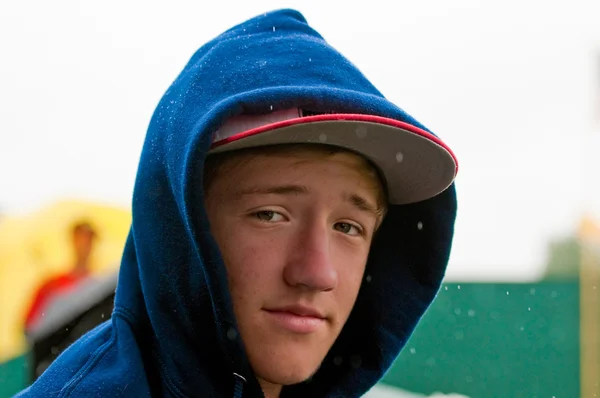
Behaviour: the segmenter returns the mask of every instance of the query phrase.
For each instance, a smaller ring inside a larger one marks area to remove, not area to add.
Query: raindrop
[[[275,26],[274,25],[272,29],[274,33],[276,30]]]
[[[367,275],[366,278],[366,282],[371,282],[372,278],[371,275]]]
[[[423,228],[423,223],[419,221],[417,224],[417,228],[418,230],[422,230]]]
[[[270,105],[270,109],[272,112],[274,108],[273,105]]]
[[[322,133],[321,135],[320,133],[319,139],[321,142],[325,142],[327,141],[327,137],[326,134]]]
[[[417,353],[416,352],[416,350],[414,347],[410,349],[410,353],[413,354]]]
[[[456,308],[454,311],[455,314],[457,315],[461,315],[462,312],[460,308]]]
[[[42,317],[45,317],[45,312],[42,312]]]
[[[446,285],[444,288],[447,292],[448,288]]]
[[[356,128],[356,134],[358,138],[365,138],[367,135],[367,131],[366,127],[362,126],[360,126]]]
[[[312,62],[312,58],[309,58],[309,62]]]
[[[509,291],[508,292],[507,290],[506,295],[509,295]]]
[[[530,290],[530,294],[533,295],[535,295],[536,291],[536,290],[535,288],[531,288]]]
[[[350,361],[352,368],[357,369],[361,366],[362,362],[362,360],[360,356],[359,355],[356,355],[352,356]]]
[[[528,307],[528,311],[531,311],[531,307]]]
[[[235,340],[237,336],[237,333],[235,329],[234,328],[230,328],[227,333],[227,335],[228,339],[233,340]]]
[[[520,328],[521,331],[524,331],[524,327],[522,325]]]
[[[461,289],[460,285],[458,285],[457,288],[459,291]]]
[[[403,157],[404,157],[402,153],[401,152],[397,152],[395,158],[396,156],[396,160],[399,164],[400,163],[403,161]]]
[[[105,315],[103,312],[101,315],[102,320],[103,318],[104,320]]]
[[[474,317],[475,315],[475,311],[471,309],[468,310],[468,314],[470,317]]]
[[[342,364],[343,360],[341,356],[338,356],[334,357],[333,361],[335,366],[340,366]]]

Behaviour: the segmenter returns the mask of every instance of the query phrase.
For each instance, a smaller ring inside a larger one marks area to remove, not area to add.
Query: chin
[[[306,361],[306,358],[302,358],[299,362],[294,363],[291,359],[283,363],[272,363],[271,366],[266,366],[257,372],[257,376],[270,383],[280,385],[291,385],[300,383],[305,381],[312,377],[319,367],[321,363],[314,363]]]
[[[287,372],[282,372],[283,369],[279,369],[271,373],[270,371],[266,376],[261,376],[261,378],[270,383],[285,386],[301,383],[309,379],[314,373],[317,369],[313,369],[309,372],[301,372],[297,371]]]

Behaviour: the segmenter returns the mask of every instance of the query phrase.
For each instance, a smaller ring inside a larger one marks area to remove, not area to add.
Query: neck
[[[78,275],[82,275],[87,273],[87,262],[80,262],[78,261],[72,271],[72,273]]]
[[[261,388],[263,392],[265,398],[279,398],[281,391],[282,387],[281,385],[272,383],[258,377],[258,381]]]

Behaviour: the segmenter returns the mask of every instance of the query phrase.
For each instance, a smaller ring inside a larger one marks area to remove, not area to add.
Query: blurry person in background
[[[66,293],[74,288],[89,276],[90,259],[94,244],[97,236],[96,232],[89,222],[85,221],[80,221],[72,227],[71,239],[74,258],[74,263],[71,269],[65,273],[58,274],[43,283],[37,290],[31,305],[27,313],[25,321],[25,330],[31,329],[44,316],[44,312],[48,305],[57,296]]]

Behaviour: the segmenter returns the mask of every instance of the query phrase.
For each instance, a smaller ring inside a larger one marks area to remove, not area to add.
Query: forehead
[[[312,144],[296,144],[294,145],[278,145],[240,150],[209,155],[206,161],[204,169],[205,188],[224,175],[236,171],[246,174],[245,178],[257,178],[273,176],[274,174],[293,173],[299,165],[313,165],[324,166],[331,164],[345,168],[359,174],[370,181],[383,191],[383,183],[375,167],[364,157],[342,148],[324,145]],[[248,172],[250,168],[255,173],[243,173],[244,169]],[[314,169],[313,173],[318,173],[318,169]]]

